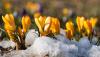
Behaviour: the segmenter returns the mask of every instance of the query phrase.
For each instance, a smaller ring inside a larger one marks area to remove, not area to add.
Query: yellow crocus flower
[[[26,7],[26,9],[32,12],[35,12],[39,11],[40,7],[41,6],[37,3],[29,2],[27,2]]]
[[[39,18],[35,18],[35,22],[39,29],[41,36],[45,36],[49,34],[56,34],[60,33],[60,23],[58,19],[53,17],[46,17],[40,16]]]
[[[11,14],[7,14],[4,16],[2,16],[3,22],[4,20],[5,29],[8,30],[15,31],[16,29],[16,28],[13,15]]]
[[[97,18],[90,18],[90,21],[92,25],[92,28],[94,28],[97,22]]]
[[[43,30],[45,24],[46,18],[45,16],[40,16],[39,19],[40,24]]]
[[[59,34],[60,32],[60,23],[58,19],[57,18],[53,18],[52,16],[52,21],[50,29],[51,33],[55,34]]]
[[[46,18],[42,16],[41,16],[38,18],[35,17],[35,22],[39,29],[39,31],[41,31],[42,33],[43,30]]]
[[[16,31],[16,28],[14,20],[14,16],[11,14],[7,14],[4,16],[2,16],[2,18],[4,22],[4,26],[7,33],[10,38],[10,40],[16,41],[14,40],[16,40],[14,36],[14,32]]]
[[[83,17],[79,17],[79,16],[76,18],[76,22],[78,27],[79,33],[81,31],[83,27],[84,21],[85,18]]]
[[[27,32],[27,31],[29,28],[31,24],[31,21],[29,16],[23,16],[22,18],[22,22],[23,32]]]
[[[89,20],[85,20],[84,23],[84,28],[85,28],[88,35],[92,32],[92,25],[90,21]]]
[[[41,36],[45,36],[49,34],[49,30],[51,23],[51,17],[44,17],[44,19],[41,15],[39,18],[35,18],[35,22],[37,26],[39,29],[40,34]]]
[[[11,3],[7,2],[4,2],[4,8],[7,9],[11,9],[12,6]]]
[[[67,16],[69,12],[68,8],[63,8],[62,12],[64,16]]]
[[[66,26],[67,38],[69,38],[71,41],[72,36],[73,38],[74,32],[74,23],[73,25],[72,21],[68,21],[66,24]]]

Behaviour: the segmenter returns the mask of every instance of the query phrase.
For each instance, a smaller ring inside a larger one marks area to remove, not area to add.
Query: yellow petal
[[[78,27],[79,33],[81,31],[83,27],[84,21],[85,18],[83,17],[79,17],[79,16],[76,18],[76,22]]]
[[[45,23],[46,17],[40,16],[39,18],[39,22],[42,28],[44,27]]]
[[[74,23],[73,25],[72,21],[70,21],[66,23],[66,29],[69,30],[73,30],[74,32]]]
[[[14,16],[11,14],[9,14],[10,21],[14,22]]]
[[[68,21],[66,24],[66,28],[67,38],[72,38],[74,34],[74,23],[73,25],[72,21]]]
[[[51,25],[50,30],[53,34],[59,34],[60,32],[60,23],[58,19],[57,18],[53,18],[52,16],[52,21]]]
[[[3,21],[5,24],[9,24],[9,22],[5,19],[6,18],[2,16]]]
[[[6,30],[15,31],[16,28],[12,26],[8,25],[5,25],[5,28]]]
[[[40,23],[38,18],[35,18],[35,22],[38,28],[39,28],[39,32],[42,33],[43,33],[43,30]]]
[[[11,30],[15,31],[16,29],[16,28],[13,15],[11,14],[6,14],[4,18],[2,15],[2,18],[5,24],[3,25],[5,25],[5,29],[10,30]]]
[[[51,23],[51,17],[47,17],[45,21],[44,31],[47,32],[49,31]]]
[[[94,28],[97,22],[97,18],[91,18],[90,21],[92,25],[92,28]]]
[[[89,34],[92,32],[92,25],[89,20],[85,20],[84,23],[84,27],[86,30],[88,35]]]
[[[31,24],[31,21],[29,16],[24,16],[23,15],[22,20],[23,31],[26,32],[29,28]]]

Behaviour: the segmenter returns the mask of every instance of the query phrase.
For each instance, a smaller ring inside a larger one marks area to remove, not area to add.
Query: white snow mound
[[[33,29],[31,29],[31,31],[30,29],[26,35],[25,42],[25,46],[27,47],[33,44],[33,43],[36,37],[37,39],[38,37],[38,32]]]
[[[44,37],[40,37],[35,40],[32,46],[27,49],[28,50],[30,50],[31,54],[32,52],[34,56],[41,57],[47,56],[52,57],[77,57],[78,49],[75,45],[68,45],[54,39],[48,37],[42,36]]]

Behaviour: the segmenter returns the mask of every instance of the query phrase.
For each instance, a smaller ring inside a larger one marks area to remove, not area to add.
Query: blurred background
[[[27,14],[31,16],[32,17],[35,12],[39,12],[43,14],[43,15],[56,17],[60,19],[62,21],[61,25],[63,22],[66,22],[66,19],[70,19],[75,20],[76,17],[79,16],[83,16],[87,18],[87,19],[91,17],[97,17],[98,19],[98,22],[99,20],[100,18],[100,0],[0,0],[0,24],[2,24],[1,16],[7,13],[12,13],[15,17],[15,19],[20,19],[20,17]],[[100,22],[99,22],[97,23],[97,27],[99,28],[100,26]]]
[[[6,7],[7,9],[7,7],[11,9],[11,11],[17,10],[21,11],[22,9],[26,7],[27,3],[31,2],[34,3],[40,3],[42,7],[43,11],[44,14],[49,15],[57,16],[61,15],[61,12],[63,8],[67,8],[71,10],[72,11],[73,11],[78,15],[87,16],[85,17],[91,16],[95,16],[99,17],[100,15],[100,5],[99,7],[100,3],[100,0],[0,0],[0,13],[3,9],[4,8]]]

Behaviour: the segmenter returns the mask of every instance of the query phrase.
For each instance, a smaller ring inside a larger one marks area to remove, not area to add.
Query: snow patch
[[[77,46],[73,45],[68,45],[54,39],[48,37],[42,36],[44,37],[40,37],[35,40],[32,46],[27,49],[28,50],[32,51],[30,52],[32,53],[36,56],[41,57],[43,57],[47,55],[51,57],[77,57],[78,50]],[[35,52],[34,53],[34,51],[35,51]]]
[[[25,42],[25,46],[27,47],[33,44],[34,40],[39,37],[37,36],[39,35],[38,32],[33,29],[31,29],[31,31],[30,29],[26,35]]]

